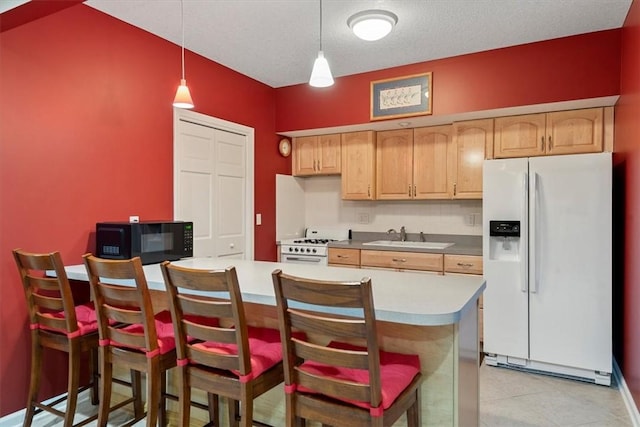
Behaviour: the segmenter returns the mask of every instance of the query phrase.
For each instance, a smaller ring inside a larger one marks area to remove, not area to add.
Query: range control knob
[[[314,247],[312,250],[313,253],[316,253],[317,251]]]
[[[289,252],[293,252],[293,248],[291,247],[288,248]]]

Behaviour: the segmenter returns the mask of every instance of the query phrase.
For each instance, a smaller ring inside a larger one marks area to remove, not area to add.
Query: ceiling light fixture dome
[[[367,41],[375,41],[381,39],[390,33],[391,29],[398,23],[398,16],[392,13],[384,10],[365,10],[352,15],[347,21],[348,25],[357,37]]]

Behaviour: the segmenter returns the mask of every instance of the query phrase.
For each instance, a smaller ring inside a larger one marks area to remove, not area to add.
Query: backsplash
[[[455,200],[393,201],[346,201],[341,199],[341,181],[339,176],[325,176],[302,179],[301,182],[304,189],[305,207],[305,226],[336,226],[347,227],[355,231],[378,232],[393,228],[399,231],[401,226],[405,226],[407,233],[446,234],[469,235],[482,235],[482,200]]]

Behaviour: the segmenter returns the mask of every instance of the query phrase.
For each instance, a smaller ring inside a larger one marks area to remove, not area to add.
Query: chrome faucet
[[[406,233],[405,226],[402,226],[400,230],[400,240],[404,242],[405,240],[406,242]]]
[[[397,231],[395,229],[391,228],[392,229],[387,230],[387,234],[391,235],[393,232],[393,234],[397,234]]]

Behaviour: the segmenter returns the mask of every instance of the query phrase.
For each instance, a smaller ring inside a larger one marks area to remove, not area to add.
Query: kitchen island
[[[235,265],[244,302],[249,306],[246,314],[251,324],[278,327],[271,273],[278,268],[288,274],[322,280],[358,281],[364,277],[371,277],[377,319],[379,323],[380,346],[388,350],[419,354],[425,380],[422,387],[422,418],[424,426],[479,426],[478,370],[479,366],[478,321],[478,299],[486,287],[483,277],[474,276],[443,276],[372,269],[353,269],[216,258],[196,258],[177,261],[176,265],[200,269],[221,269]],[[283,425],[284,393],[280,386],[256,401],[255,419],[276,426]],[[153,294],[154,310],[165,309],[168,303],[164,294],[165,287],[159,264],[143,266],[148,284]],[[83,264],[65,267],[70,280],[89,281]],[[406,425],[403,417],[397,425]]]

